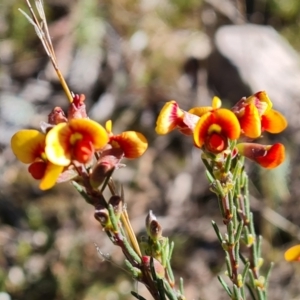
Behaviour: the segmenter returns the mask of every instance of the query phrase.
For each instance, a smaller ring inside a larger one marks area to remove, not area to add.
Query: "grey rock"
[[[216,33],[215,38],[215,42],[217,49],[237,70],[244,84],[249,87],[252,93],[262,90],[266,91],[274,104],[274,108],[283,113],[289,121],[289,125],[295,128],[300,128],[300,62],[298,53],[291,47],[287,41],[276,32],[272,27],[249,24],[243,25],[230,25],[221,27]],[[224,71],[219,68],[219,72]],[[227,80],[230,80],[230,76]]]

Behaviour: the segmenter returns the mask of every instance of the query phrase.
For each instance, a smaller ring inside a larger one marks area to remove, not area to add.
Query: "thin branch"
[[[30,12],[31,17],[26,13],[20,9],[19,10],[27,19],[34,27],[35,30],[38,37],[41,41],[46,53],[50,59],[63,89],[70,103],[74,102],[73,101],[73,97],[71,92],[58,66],[53,46],[49,32],[42,1],[38,0],[35,1],[36,7],[41,21],[39,21],[31,5],[29,0],[25,0]]]

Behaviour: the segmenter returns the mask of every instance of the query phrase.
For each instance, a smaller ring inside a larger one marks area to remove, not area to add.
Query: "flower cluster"
[[[31,129],[21,130],[14,134],[11,140],[11,148],[18,159],[22,162],[29,165],[28,169],[33,178],[40,180],[40,187],[43,191],[54,186],[56,182],[66,181],[81,175],[83,171],[91,187],[98,187],[102,182],[108,173],[120,166],[120,162],[123,157],[133,159],[142,155],[147,148],[148,144],[146,138],[140,133],[133,131],[127,131],[116,135],[112,133],[112,122],[108,121],[105,127],[88,118],[85,106],[85,99],[84,95],[74,95],[66,116],[60,107],[54,108],[48,117],[48,123],[42,124],[41,131]]]
[[[222,102],[218,97],[214,97],[211,106],[193,108],[188,111],[182,110],[175,101],[167,102],[161,111],[157,121],[156,132],[159,134],[166,134],[175,129],[177,129],[184,134],[193,136],[194,146],[202,149],[205,152],[216,155],[220,155],[230,148],[234,141],[234,147],[231,154],[240,154],[254,161],[263,167],[271,169],[276,167],[284,161],[285,155],[285,149],[283,145],[279,143],[272,145],[263,145],[251,142],[255,139],[260,138],[264,131],[272,133],[279,133],[285,129],[287,125],[286,119],[277,111],[272,108],[272,103],[265,91],[261,91],[247,98],[243,98],[231,109],[221,108]]]

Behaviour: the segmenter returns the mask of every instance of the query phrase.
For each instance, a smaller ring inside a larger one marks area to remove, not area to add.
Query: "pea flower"
[[[292,247],[287,250],[284,255],[286,261],[300,261],[300,245],[296,245]]]
[[[272,133],[279,133],[283,131],[287,126],[287,122],[283,115],[277,111],[272,108],[273,104],[268,96],[265,91],[261,91],[247,98],[243,98],[231,109],[236,115],[239,120],[242,131],[245,136],[250,138],[255,139],[261,136],[262,132],[266,131]]]
[[[253,143],[240,143],[236,146],[239,153],[251,160],[254,161],[260,165],[265,168],[270,169],[274,168],[280,165],[285,159],[285,148],[281,143],[277,143],[273,145],[264,145]]]
[[[212,102],[212,106],[210,107],[195,108],[189,111],[201,116],[195,127],[193,134],[194,142],[197,147],[201,148],[204,146],[206,150],[216,154],[221,152],[225,150],[228,146],[228,140],[235,140],[239,138],[240,134],[240,125],[238,120],[235,114],[231,111],[227,109],[221,108],[221,101],[218,97],[214,97]]]
[[[105,126],[109,139],[108,143],[105,147],[101,152],[98,158],[97,162],[90,172],[90,183],[92,187],[96,188],[100,186],[107,177],[112,173],[114,169],[117,169],[125,165],[120,163],[123,157],[131,159],[137,158],[141,156],[146,150],[148,146],[147,140],[141,133],[133,131],[127,131],[117,135],[114,135],[112,131],[112,120],[107,121]]]
[[[147,140],[144,135],[138,132],[132,131],[127,131],[123,132],[120,134],[114,135],[112,131],[112,123],[110,119],[109,121],[107,121],[105,126],[109,139],[109,144],[114,148],[119,148],[123,151],[124,157],[131,159],[134,159],[140,157],[146,150],[148,146],[148,144]]]
[[[39,187],[43,190],[49,189],[55,185],[57,179],[65,167],[59,166],[54,164],[49,161],[45,153],[45,143],[46,135],[36,130],[21,130],[14,134],[11,140],[11,147],[16,157],[22,162],[26,164],[30,164],[28,169],[30,173],[34,179],[41,180]]]
[[[195,126],[200,117],[192,113],[184,111],[185,110],[180,109],[178,103],[173,100],[166,103],[162,109],[158,117],[155,130],[157,134],[164,135],[174,130],[174,129],[178,129],[182,133],[186,135],[192,135]]]
[[[61,166],[68,166],[73,161],[77,161],[84,164],[89,162],[92,158],[95,152],[103,148],[109,141],[108,135],[105,129],[98,123],[89,119],[72,119],[67,123],[60,123],[51,129],[46,136],[46,144],[45,151],[48,159],[54,164]]]

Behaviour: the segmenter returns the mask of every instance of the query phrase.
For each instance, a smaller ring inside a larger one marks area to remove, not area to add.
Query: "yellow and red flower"
[[[162,109],[159,115],[157,120],[155,129],[157,134],[164,135],[170,132],[175,129],[177,129],[182,133],[186,135],[192,135],[195,126],[199,119],[198,115],[180,109],[178,103],[173,100],[166,103]]]
[[[245,136],[254,139],[260,137],[263,131],[266,131],[272,133],[279,133],[284,130],[287,126],[286,120],[281,113],[277,111],[272,109],[272,103],[265,91],[261,91],[247,98],[242,98],[232,109],[238,118],[241,126],[242,132]]]
[[[300,245],[296,245],[292,247],[287,250],[284,255],[286,261],[300,261]]]
[[[109,145],[110,143],[113,148],[121,148],[124,154],[124,157],[131,159],[134,159],[140,157],[146,150],[148,146],[148,144],[147,140],[144,135],[138,132],[132,131],[127,131],[123,132],[120,134],[114,135],[112,132],[112,123],[111,120],[107,121],[105,126],[109,137]]]
[[[219,153],[225,150],[228,146],[228,140],[235,140],[239,138],[240,134],[240,126],[239,122],[237,118],[233,112],[227,109],[219,108],[221,105],[221,100],[216,97],[213,99],[213,103],[212,107],[195,108],[191,110],[193,113],[198,114],[200,118],[194,130],[193,136],[195,145],[201,149],[205,145],[205,149],[213,153]]]
[[[105,129],[98,123],[89,119],[73,119],[66,123],[61,123],[52,128],[48,133],[46,137],[46,145],[45,150],[48,160],[55,164],[62,166],[68,166],[73,161],[77,161],[84,164],[89,162],[92,158],[95,152],[102,149],[109,141],[108,135]]]
[[[36,130],[22,130],[13,135],[11,142],[11,147],[13,152],[20,161],[26,164],[30,164],[28,169],[34,179],[41,180],[40,184],[40,188],[43,190],[49,189],[55,185],[57,179],[65,167],[55,165],[49,161],[45,153],[45,143],[46,135]]]
[[[239,153],[262,166],[262,167],[270,169],[274,168],[280,165],[284,161],[285,157],[285,148],[281,143],[277,143],[273,145],[264,145],[253,143],[241,143],[236,146],[239,152]]]

